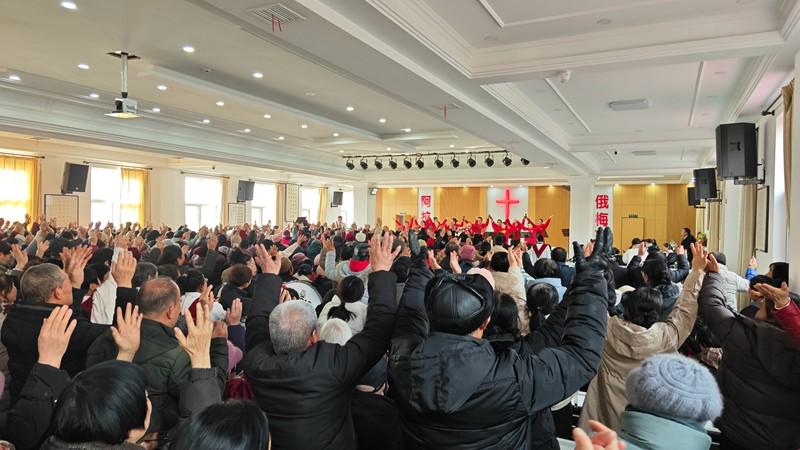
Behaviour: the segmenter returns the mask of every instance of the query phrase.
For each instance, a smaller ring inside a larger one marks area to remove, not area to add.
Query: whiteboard
[[[228,203],[228,225],[243,225],[246,221],[246,203]]]
[[[71,223],[78,223],[79,219],[79,200],[78,196],[72,195],[67,195],[45,194],[45,215],[48,220],[55,218],[58,226],[65,226]]]
[[[770,186],[760,186],[757,190],[756,207],[755,218],[756,222],[755,231],[755,249],[762,252],[768,252],[768,246],[769,210]]]

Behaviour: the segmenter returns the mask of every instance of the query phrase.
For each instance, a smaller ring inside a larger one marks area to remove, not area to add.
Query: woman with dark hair
[[[234,400],[212,405],[187,420],[177,428],[170,445],[170,449],[215,450],[266,450],[269,445],[269,430],[267,417],[258,405],[251,401],[238,401]]]
[[[157,265],[173,264],[179,267],[183,266],[185,261],[185,256],[181,248],[176,245],[166,245],[161,252],[161,254],[158,260]]]
[[[508,294],[495,292],[495,307],[488,326],[484,333],[484,337],[490,341],[496,352],[501,352],[513,345],[519,340],[520,332],[518,325],[518,311],[516,303],[513,297]]]
[[[642,265],[641,272],[645,286],[656,289],[660,291],[663,305],[659,320],[665,320],[673,308],[681,292],[680,285],[673,283],[670,271],[664,258],[657,255],[649,257]]]
[[[367,305],[360,301],[364,294],[365,287],[363,281],[357,276],[349,276],[342,279],[337,288],[336,294],[324,306],[319,314],[318,325],[320,327],[330,318],[338,318],[348,323],[354,335],[362,331],[366,322],[367,312]]]
[[[590,383],[578,425],[586,431],[590,430],[589,420],[599,421],[614,429],[619,429],[619,417],[628,403],[625,388],[625,380],[630,372],[640,366],[643,361],[653,354],[676,352],[691,331],[697,315],[697,300],[706,268],[708,253],[698,244],[694,244],[695,256],[691,271],[686,280],[679,300],[665,321],[659,321],[663,301],[660,289],[645,287],[626,293],[622,300],[622,314],[609,318],[607,326],[607,333],[602,357],[597,375]]]
[[[195,269],[190,269],[181,275],[176,282],[181,291],[181,309],[185,315],[187,311],[195,317],[195,311],[199,304],[206,303],[210,305],[211,312],[213,321],[225,321],[225,310],[221,304],[214,300],[212,291],[203,273]]]
[[[556,288],[550,284],[544,283],[539,283],[528,286],[526,293],[526,308],[530,318],[530,331],[532,332],[539,328],[544,323],[546,316],[550,315],[555,307],[559,302],[559,294]]]

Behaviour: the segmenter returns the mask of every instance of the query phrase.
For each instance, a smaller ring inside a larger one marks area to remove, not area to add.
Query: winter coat
[[[148,385],[148,394],[152,404],[151,431],[160,431],[172,429],[177,423],[180,415],[179,410],[182,389],[192,381],[191,376],[192,371],[189,357],[179,345],[173,329],[151,319],[143,319],[141,326],[141,340],[140,347],[135,356],[133,362],[145,369]],[[223,338],[214,338],[211,342],[211,358],[212,368],[216,368],[215,374],[220,394],[227,380],[228,366],[228,354],[227,340]],[[87,361],[88,366],[117,358],[117,348],[109,331],[97,339],[90,349]]]
[[[749,292],[749,281],[734,271],[732,271],[722,264],[719,264],[719,274],[724,278],[724,291],[726,304],[734,310],[738,310],[737,294],[740,292]]]
[[[266,413],[269,420],[273,449],[352,449],[356,446],[351,410],[352,393],[359,380],[385,353],[391,337],[397,305],[395,297],[395,276],[392,272],[381,271],[370,274],[368,287],[371,292],[366,323],[362,332],[354,336],[343,346],[320,341],[302,352],[279,354],[275,352],[269,339],[268,316],[278,303],[281,283],[277,276],[260,274],[255,280],[254,299],[247,325],[247,337],[248,351],[242,364],[255,394],[255,400]]]
[[[580,417],[579,424],[584,430],[589,430],[588,420],[600,421],[612,429],[619,430],[619,417],[628,403],[625,388],[625,380],[632,370],[639,367],[644,360],[657,353],[676,352],[691,331],[697,315],[697,297],[702,284],[703,274],[699,272],[692,272],[687,278],[680,300],[665,321],[655,323],[648,329],[624,320],[621,316],[615,316],[609,319],[606,340],[598,374],[590,383]]]
[[[629,408],[622,413],[620,420],[621,425],[619,435],[626,443],[626,450],[708,450],[711,446],[711,438],[703,427],[699,425],[663,417]]]
[[[510,295],[516,301],[518,312],[518,326],[524,336],[529,329],[529,315],[526,304],[526,294],[524,277],[520,269],[510,268],[508,272],[492,272],[495,283],[494,291]]]
[[[225,311],[226,310],[230,309],[234,300],[238,298],[242,303],[243,317],[247,317],[252,300],[252,291],[248,289],[241,289],[229,283],[222,286],[220,291],[218,301]]]
[[[354,335],[362,331],[365,325],[366,321],[368,306],[361,302],[356,302],[344,303],[344,308],[355,316],[346,321],[351,330]],[[318,318],[318,325],[320,329],[330,319],[329,314],[331,309],[342,305],[341,299],[335,294],[332,299],[323,306]]]
[[[725,305],[725,278],[719,273],[709,273],[706,277],[699,299],[699,315],[721,343],[724,354],[716,377],[724,399],[723,414],[716,424],[726,438],[735,444],[745,448],[760,449],[800,449],[800,386],[797,382],[800,377],[800,349],[785,331],[766,322],[747,318],[732,311]]]
[[[586,272],[577,275],[572,292],[565,326],[557,347],[544,348],[537,353],[522,356],[512,348],[497,353],[488,340],[430,331],[424,300],[426,283],[434,276],[424,265],[424,261],[416,261],[408,280],[397,316],[390,354],[389,376],[392,395],[399,407],[403,418],[406,448],[455,449],[528,449],[534,432],[532,424],[541,412],[574,393],[594,375],[599,362],[605,333],[606,311],[606,284],[601,272]]]
[[[325,256],[325,269],[327,278],[338,283],[348,276],[357,276],[363,281],[365,286],[367,285],[369,276],[372,271],[371,266],[367,266],[365,269],[359,272],[355,272],[350,269],[349,261],[342,261],[337,264],[335,263],[336,252],[328,252]],[[369,296],[368,290],[366,288],[361,301],[367,303]]]
[[[561,285],[566,288],[570,287],[575,275],[575,268],[570,266],[565,263],[556,261],[558,265],[560,271]]]

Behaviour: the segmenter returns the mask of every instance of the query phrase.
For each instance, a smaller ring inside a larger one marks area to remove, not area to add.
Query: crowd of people
[[[661,246],[652,239],[634,239],[630,249],[616,249],[608,227],[569,250],[545,244],[547,222],[525,217],[521,222],[434,220],[382,226],[296,223],[282,227],[248,225],[189,228],[132,224],[59,225],[44,218],[10,223],[0,220],[0,299],[3,303],[0,355],[0,448],[59,449],[558,449],[560,439],[573,439],[576,449],[709,449],[714,441],[723,449],[800,449],[800,386],[800,301],[789,289],[788,264],[774,261],[762,275],[754,259],[743,277],[726,267],[725,255],[707,250],[685,229],[682,244]],[[750,304],[738,311],[737,293],[749,296]]]

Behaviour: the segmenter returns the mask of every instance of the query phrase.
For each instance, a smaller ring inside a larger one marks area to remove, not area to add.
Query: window
[[[112,168],[90,167],[91,194],[91,205],[90,214],[92,222],[100,222],[104,224],[110,222],[117,224],[121,223],[120,210],[120,199],[121,177],[119,168]]]
[[[347,191],[343,193],[343,201],[340,209],[343,220],[343,223],[348,225],[354,222],[354,196],[353,191]]]
[[[187,226],[193,230],[197,230],[203,226],[213,227],[215,224],[219,224],[221,217],[221,210],[222,182],[220,178],[194,177],[187,176],[185,179],[185,221]]]
[[[256,183],[254,187],[254,192],[253,199],[251,203],[251,221],[260,226],[268,223],[276,224],[276,188],[274,184]]]
[[[306,217],[309,223],[316,223],[318,220],[320,200],[319,188],[311,188],[301,187],[301,195],[300,204],[301,216]]]
[[[3,181],[3,187],[0,191],[0,217],[9,222],[17,221],[23,222],[27,213],[34,216],[36,197],[36,190],[38,185],[37,170],[38,161],[31,158],[19,158],[8,156],[0,156],[0,175]]]

